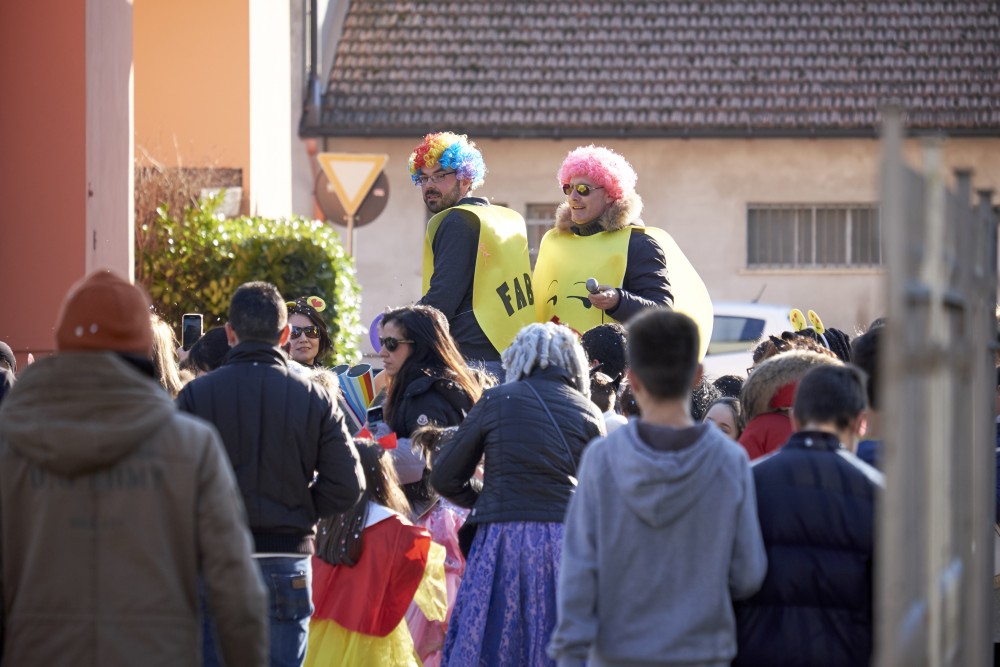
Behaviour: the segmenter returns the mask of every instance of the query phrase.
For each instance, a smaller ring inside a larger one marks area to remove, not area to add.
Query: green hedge
[[[227,318],[229,299],[239,285],[255,279],[274,283],[286,299],[315,295],[322,297],[329,304],[323,315],[330,329],[334,350],[328,364],[355,363],[361,358],[357,340],[361,332],[359,306],[360,295],[352,260],[346,253],[336,232],[325,223],[298,217],[279,219],[252,217],[221,219],[214,214],[216,201],[186,208],[181,218],[174,218],[166,207],[158,207],[155,223],[142,226],[141,234],[137,234],[136,263],[137,280],[148,290],[158,313],[177,328],[184,312],[201,312],[204,316],[206,329],[223,324]]]

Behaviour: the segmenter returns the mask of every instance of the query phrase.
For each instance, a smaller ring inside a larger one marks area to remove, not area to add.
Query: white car
[[[713,331],[707,354],[703,362],[705,375],[713,379],[727,374],[747,377],[747,369],[753,365],[752,354],[754,347],[765,336],[778,335],[793,328],[788,317],[792,306],[747,302],[713,302],[714,314]]]

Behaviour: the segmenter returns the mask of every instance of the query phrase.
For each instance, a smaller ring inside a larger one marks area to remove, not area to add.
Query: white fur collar
[[[631,225],[638,226],[644,226],[640,218],[643,208],[643,204],[639,195],[633,192],[612,203],[604,213],[596,219],[601,231],[616,231]],[[565,202],[557,209],[554,227],[562,231],[569,231],[574,224],[571,219],[569,204]]]

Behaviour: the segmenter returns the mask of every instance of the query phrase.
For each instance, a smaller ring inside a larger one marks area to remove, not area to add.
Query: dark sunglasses
[[[315,325],[311,325],[306,327],[299,327],[292,325],[291,330],[290,338],[295,339],[304,334],[307,338],[312,339],[319,338],[320,334],[319,327]]]
[[[585,197],[589,196],[593,190],[599,189],[603,189],[603,186],[590,186],[582,183],[577,185],[565,184],[561,187],[565,195],[569,196],[574,189],[581,196]]]
[[[397,350],[400,344],[413,344],[415,341],[402,339],[397,339],[393,337],[387,337],[385,338],[379,337],[379,344],[391,353]]]

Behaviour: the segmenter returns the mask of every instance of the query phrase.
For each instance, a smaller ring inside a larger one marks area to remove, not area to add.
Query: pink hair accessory
[[[560,185],[569,184],[573,178],[584,176],[593,181],[592,185],[603,187],[612,200],[619,200],[626,194],[634,192],[637,180],[637,176],[633,168],[624,157],[610,149],[600,146],[590,145],[573,149],[564,160],[557,175]]]

